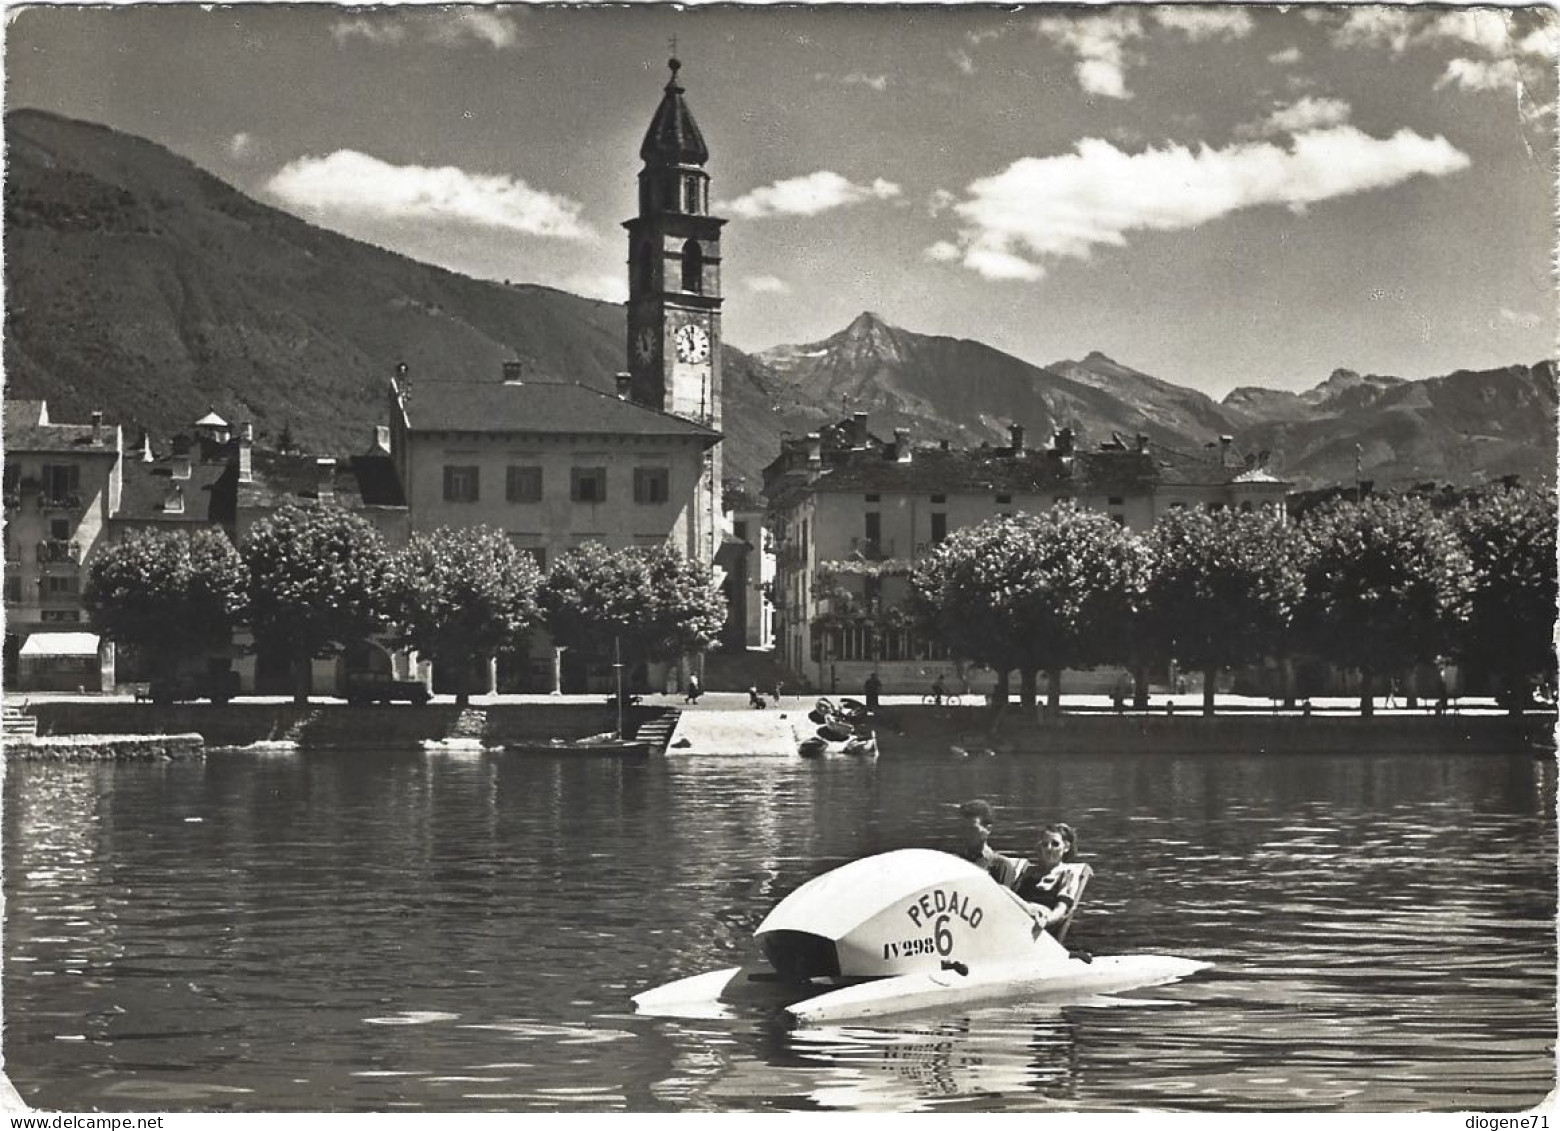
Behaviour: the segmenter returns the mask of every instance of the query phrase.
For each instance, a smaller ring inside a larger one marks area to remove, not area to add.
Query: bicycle
[[[946,691],[940,694],[931,691],[923,696],[920,702],[924,705],[957,706],[963,705],[965,697],[962,693],[955,691]]]

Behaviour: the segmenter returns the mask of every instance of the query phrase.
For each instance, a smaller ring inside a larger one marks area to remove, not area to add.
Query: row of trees
[[[229,647],[235,630],[247,627],[258,651],[287,658],[295,675],[295,698],[307,699],[312,659],[375,636],[457,672],[460,702],[465,702],[481,668],[495,655],[526,652],[532,630],[545,627],[553,642],[604,659],[619,650],[624,663],[650,662],[705,650],[715,641],[724,618],[724,601],[707,569],[666,548],[614,550],[588,542],[563,555],[546,575],[499,530],[478,526],[414,535],[404,547],[394,551],[368,521],[338,507],[286,507],[253,524],[236,546],[221,531],[141,532],[105,548],[89,565],[84,601],[96,632],[143,655],[152,673],[171,674],[187,661]]]
[[[1058,708],[1061,670],[1119,664],[1137,672],[1140,695],[1147,667],[1173,660],[1205,673],[1204,711],[1212,714],[1214,674],[1263,661],[1310,656],[1361,672],[1361,713],[1369,715],[1380,678],[1450,658],[1493,675],[1514,705],[1527,701],[1534,679],[1553,687],[1555,675],[1556,513],[1551,493],[1518,489],[1472,498],[1443,514],[1416,497],[1380,497],[1319,508],[1292,525],[1273,512],[1175,510],[1139,537],[1100,513],[1063,505],[1041,514],[997,519],[957,532],[911,572],[909,610],[923,630],[959,657],[996,669],[1003,692],[1016,671],[1025,705],[1034,706],[1038,673],[1048,674],[1048,707]]]

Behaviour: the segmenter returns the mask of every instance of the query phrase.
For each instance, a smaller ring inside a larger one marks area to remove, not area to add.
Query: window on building
[[[1072,497],[1068,495],[1057,495],[1053,500],[1055,505],[1063,505],[1072,502]]]
[[[996,495],[996,503],[1000,505],[1011,504],[1012,500],[1011,495],[1005,494]]]
[[[50,537],[58,541],[69,540],[71,533],[71,522],[67,519],[50,519]]]
[[[1172,501],[1169,505],[1171,509],[1185,509],[1186,504],[1182,501]]]
[[[73,464],[44,464],[42,468],[42,485],[43,493],[46,498],[59,498],[80,492],[80,466]]]
[[[1241,513],[1250,513],[1253,509],[1252,501],[1246,500],[1240,503],[1239,509]]]
[[[663,504],[669,501],[669,469],[640,467],[634,470],[634,502],[641,504]]]
[[[42,591],[47,596],[74,596],[79,594],[80,590],[79,577],[73,574],[50,574],[43,577]]]
[[[684,212],[690,214],[697,214],[701,211],[700,206],[700,187],[698,177],[690,176],[684,182]]]
[[[21,591],[21,577],[11,572],[5,578],[5,602],[10,603],[18,603],[22,600]]]
[[[933,512],[930,517],[931,525],[931,543],[936,546],[947,538],[947,514],[943,512]]]
[[[1225,504],[1221,502],[1210,502],[1208,505],[1208,509],[1210,513],[1215,513],[1222,512],[1225,508]]]
[[[443,492],[445,502],[476,502],[479,498],[479,468],[474,465],[446,465],[443,469]]]
[[[1119,526],[1124,527],[1126,526],[1126,520],[1125,515],[1118,513],[1112,513],[1110,516],[1111,520]]]
[[[543,546],[520,547],[521,552],[531,557],[540,572],[545,573],[547,566],[547,548]]]
[[[1124,497],[1118,496],[1110,496],[1108,499],[1108,505],[1113,506],[1120,506],[1124,505]]]
[[[933,494],[929,500],[934,504],[944,504],[947,500],[945,494]]]
[[[542,500],[543,484],[543,470],[541,466],[527,465],[509,465],[506,471],[506,501],[513,503],[537,503]]]
[[[736,539],[745,542],[748,540],[748,533],[749,525],[746,520],[733,520],[733,534]]]
[[[868,503],[877,503],[881,501],[881,495],[877,493],[869,493],[864,495],[864,501]]]
[[[694,293],[703,293],[703,252],[697,241],[689,240],[684,244],[682,254],[682,291]]]
[[[598,503],[607,501],[607,480],[605,467],[575,467],[571,473],[571,500],[575,502]]]
[[[52,610],[46,609],[40,611],[40,620],[45,623],[81,623],[81,611],[73,609],[64,609]]]

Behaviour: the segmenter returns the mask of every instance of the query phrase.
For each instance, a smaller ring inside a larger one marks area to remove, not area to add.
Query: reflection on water
[[[421,753],[215,755],[202,764],[8,767],[4,802],[6,1070],[31,1104],[66,1110],[1269,1110],[1511,1110],[1537,1103],[1554,1084],[1555,866],[1552,765],[1529,757],[1049,757],[851,762],[734,758],[576,764],[452,750]],[[1021,850],[1044,820],[1072,819],[1097,874],[1070,942],[1098,953],[1165,952],[1216,963],[1193,980],[1116,1000],[1050,1009],[1020,1003],[792,1034],[772,1014],[702,1022],[635,1017],[628,997],[646,987],[749,959],[751,932],[776,900],[819,872],[869,852],[942,840],[955,802],[976,794],[1003,803],[998,843]]]

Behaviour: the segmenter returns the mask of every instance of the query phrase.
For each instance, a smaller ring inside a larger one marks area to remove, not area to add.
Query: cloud
[[[783,280],[773,275],[748,276],[743,282],[747,290],[753,293],[768,294],[786,294],[791,292],[791,287]]]
[[[958,69],[964,74],[969,75],[974,73],[976,69],[973,57],[966,50],[958,49],[949,53]]]
[[[339,43],[352,39],[359,38],[378,44],[397,44],[404,41],[407,33],[405,27],[382,19],[372,20],[366,17],[359,16],[336,20],[331,27],[332,38]]]
[[[486,8],[430,9],[406,9],[376,17],[359,16],[337,19],[331,26],[331,37],[338,43],[357,38],[380,45],[399,45],[414,33],[423,42],[454,47],[473,42],[487,45],[496,50],[510,49],[520,43],[519,25],[513,15]]]
[[[1372,6],[1351,8],[1333,30],[1332,39],[1336,46],[1386,48],[1399,55],[1413,48],[1451,44],[1460,47],[1472,47],[1491,57],[1508,57],[1515,53],[1541,57],[1554,55],[1553,40],[1542,25],[1519,40],[1514,37],[1511,12],[1496,8],[1465,8],[1453,10],[1416,11],[1401,7]],[[1327,15],[1314,17],[1315,22],[1326,21]]]
[[[254,136],[244,130],[232,135],[227,144],[227,151],[232,158],[242,161],[247,159],[254,153]]]
[[[1492,328],[1504,328],[1533,329],[1541,325],[1543,320],[1538,314],[1528,311],[1517,311],[1503,307],[1498,312],[1497,319],[1491,321]]]
[[[568,240],[594,241],[596,233],[580,219],[579,203],[532,188],[522,180],[508,176],[472,173],[455,167],[396,166],[353,150],[341,150],[323,157],[306,156],[287,164],[267,182],[267,190],[290,207],[318,216],[388,220],[407,223],[452,223]]]
[[[1036,19],[1032,26],[1038,36],[1072,53],[1077,58],[1076,71],[1080,86],[1086,93],[1117,99],[1131,98],[1125,84],[1125,71],[1129,61],[1126,44],[1142,36],[1142,23],[1135,12],[1117,11],[1111,14],[1074,18],[1046,16]]]
[[[518,28],[513,16],[488,9],[461,9],[452,16],[441,13],[438,20],[430,29],[429,37],[432,42],[456,45],[469,41],[484,43],[498,51],[518,45],[520,37]]]
[[[964,253],[958,244],[950,241],[938,241],[925,249],[924,256],[929,260],[936,262],[957,262],[963,258]]]
[[[859,185],[832,171],[823,170],[758,188],[732,201],[716,204],[716,209],[748,220],[780,215],[813,216],[833,209],[872,200],[887,200],[901,195],[901,187],[878,177],[871,185]]]
[[[1161,26],[1183,32],[1194,42],[1217,38],[1224,39],[1244,38],[1252,32],[1254,25],[1251,15],[1245,9],[1236,7],[1209,7],[1177,4],[1156,7],[1151,10],[1154,18]]]
[[[1120,100],[1133,97],[1126,84],[1127,68],[1142,62],[1143,56],[1128,45],[1145,37],[1144,25],[1138,11],[1146,12],[1160,27],[1180,34],[1192,41],[1245,38],[1255,27],[1250,14],[1241,8],[1174,4],[1132,10],[1118,9],[1107,14],[1078,17],[1043,16],[1031,24],[1039,37],[1075,55],[1075,70],[1081,89],[1087,94]]]
[[[1302,53],[1298,47],[1291,46],[1282,50],[1269,54],[1266,59],[1271,65],[1292,65],[1301,61]]]
[[[879,92],[885,91],[890,83],[887,75],[871,75],[860,72],[854,72],[841,76],[833,76],[823,72],[814,72],[814,81],[836,83],[847,86],[864,86]]]
[[[1291,104],[1279,107],[1260,123],[1238,131],[1244,136],[1271,136],[1277,134],[1296,134],[1339,125],[1347,121],[1353,111],[1349,103],[1339,99],[1307,96]]]
[[[1482,60],[1459,57],[1450,60],[1445,71],[1435,84],[1435,89],[1453,86],[1473,92],[1508,90],[1516,91],[1522,87],[1523,77],[1516,59]]]
[[[963,224],[956,241],[965,267],[989,279],[1036,280],[1044,275],[1043,259],[1057,257],[1088,259],[1096,246],[1124,246],[1131,232],[1188,230],[1244,209],[1278,204],[1299,211],[1322,201],[1395,185],[1419,175],[1445,176],[1467,167],[1470,159],[1443,138],[1428,139],[1405,129],[1388,138],[1374,138],[1349,125],[1339,125],[1297,134],[1288,149],[1270,142],[1243,142],[1221,149],[1174,146],[1127,154],[1102,139],[1085,139],[1071,154],[1018,160],[1002,171],[972,183],[955,209]],[[949,240],[927,249],[930,258],[948,260]]]

